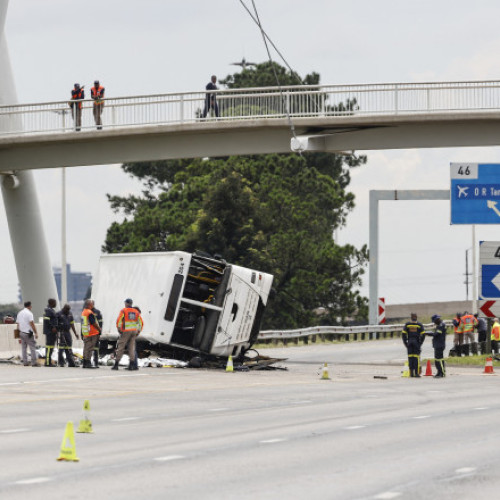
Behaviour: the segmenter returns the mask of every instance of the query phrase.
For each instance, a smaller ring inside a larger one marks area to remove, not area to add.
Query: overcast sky
[[[10,0],[6,23],[6,30],[19,103],[66,100],[75,81],[90,87],[96,78],[106,87],[107,97],[202,90],[213,73],[222,78],[239,69],[229,63],[245,59],[258,63],[268,60],[260,33],[238,0],[143,0],[139,1],[121,0]],[[421,0],[414,2],[399,0],[310,0],[255,0],[263,26],[288,61],[302,76],[316,70],[324,84],[331,84],[500,79],[500,29],[500,3],[496,0]],[[380,293],[389,304],[464,299],[465,250],[471,247],[471,226],[449,226],[449,202],[385,202],[381,204],[380,263]],[[449,162],[460,161],[500,163],[500,148],[470,148],[360,152],[368,154],[368,165],[353,171],[350,189],[355,193],[357,205],[339,239],[359,246],[368,242],[368,190],[373,189],[449,189]],[[107,227],[118,217],[110,211],[105,193],[123,194],[140,192],[141,184],[127,177],[117,165],[68,169],[68,260],[76,271],[95,271]],[[54,265],[61,265],[60,218],[61,172],[56,169],[35,171],[50,254]],[[0,257],[2,264],[0,303],[16,300],[17,280],[4,210],[0,210]],[[499,228],[477,226],[478,240],[500,240]],[[74,243],[77,234],[91,227],[93,237],[85,249]]]

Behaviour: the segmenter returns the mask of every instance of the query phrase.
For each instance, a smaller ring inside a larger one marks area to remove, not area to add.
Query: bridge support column
[[[41,315],[49,297],[57,298],[57,291],[53,274],[43,227],[33,173],[29,171],[22,171],[8,175],[0,176],[2,194],[4,202],[18,277],[20,282],[23,300],[32,300],[35,320]],[[15,104],[17,100],[4,29],[8,0],[0,0],[0,71],[2,75],[0,79],[0,104]],[[9,128],[7,123],[0,123],[0,127],[4,130]]]

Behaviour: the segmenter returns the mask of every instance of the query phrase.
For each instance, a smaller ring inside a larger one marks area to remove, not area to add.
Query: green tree
[[[320,323],[338,324],[355,315],[366,316],[366,301],[357,291],[367,258],[366,246],[358,250],[351,245],[339,246],[332,239],[333,230],[344,225],[348,214],[354,205],[354,196],[346,190],[350,182],[349,167],[355,167],[367,162],[365,157],[343,156],[323,153],[301,155],[283,154],[157,162],[128,164],[123,166],[124,171],[141,180],[145,186],[141,197],[108,196],[113,209],[124,214],[124,221],[111,224],[102,251],[114,252],[180,250],[191,251],[199,250],[221,255],[230,262],[273,274],[275,293],[268,306],[264,327],[281,328],[303,327]],[[275,79],[269,62],[225,78],[226,85],[231,88],[241,86],[275,85]],[[296,77],[278,66],[283,79],[291,82]],[[305,78],[319,83],[319,75],[313,73]]]

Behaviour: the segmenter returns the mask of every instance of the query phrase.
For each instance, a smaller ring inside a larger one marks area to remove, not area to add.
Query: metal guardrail
[[[367,336],[371,339],[386,338],[387,334],[396,335],[400,335],[405,324],[392,324],[388,325],[366,325],[349,327],[335,326],[322,326],[291,330],[268,330],[259,332],[258,340],[266,341],[267,340],[287,340],[303,338],[307,338],[313,336],[331,336],[339,339],[352,340],[357,340],[358,336],[363,340]],[[433,330],[435,325],[433,323],[423,324],[426,331]],[[444,320],[447,327],[452,325],[452,321]]]
[[[199,92],[176,93],[110,98],[105,99],[103,117],[103,128],[123,128],[152,125],[198,123],[212,120],[201,118],[207,94],[215,94],[220,112],[219,121],[230,121],[285,118],[289,113],[292,117],[324,117],[375,116],[454,113],[477,111],[500,111],[500,81],[477,81],[473,82],[406,83],[348,85],[322,85],[254,88]],[[0,106],[0,136],[43,133],[74,132],[74,125],[68,100],[53,102]],[[95,130],[92,111],[93,100],[82,100],[82,129]]]

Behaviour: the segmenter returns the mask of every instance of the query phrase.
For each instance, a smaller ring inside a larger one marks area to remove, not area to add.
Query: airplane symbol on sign
[[[458,185],[457,184],[458,192],[458,197],[459,199],[462,195],[465,197],[467,197],[467,191],[469,188],[469,186],[466,186],[462,187]]]

